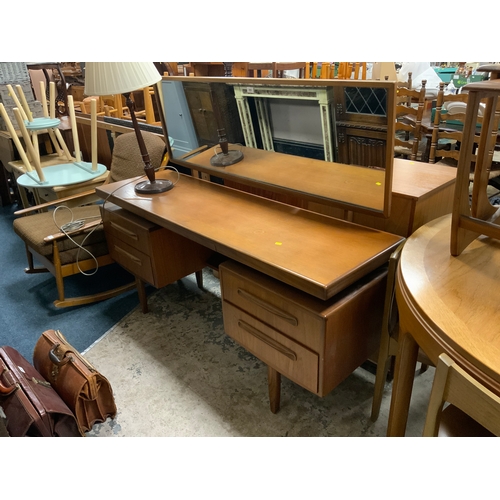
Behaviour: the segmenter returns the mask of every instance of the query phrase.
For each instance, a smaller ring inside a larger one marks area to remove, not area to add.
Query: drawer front
[[[283,294],[275,293],[252,280],[243,274],[237,274],[221,266],[221,280],[223,300],[227,301],[252,315],[257,317],[267,324],[316,351],[321,352],[324,341],[325,322],[323,318],[307,309],[303,308],[292,302]]]
[[[104,210],[104,228],[107,233],[135,248],[145,254],[150,254],[150,244],[149,244],[151,229],[151,224],[142,225],[136,221],[121,215],[127,213],[124,211],[112,211]]]
[[[155,286],[153,270],[150,257],[123,241],[115,237],[111,234],[107,234],[107,241],[111,257],[118,263],[131,273],[145,281]]]
[[[224,327],[227,334],[262,361],[273,368],[286,377],[313,393],[318,393],[319,355],[272,328],[266,325],[225,301],[223,301],[223,309]]]

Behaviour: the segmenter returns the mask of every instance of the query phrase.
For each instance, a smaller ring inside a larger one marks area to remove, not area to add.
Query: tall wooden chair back
[[[439,357],[436,369],[423,433],[424,437],[483,437],[500,436],[500,398],[486,388],[453,361],[448,355],[443,353]],[[451,404],[444,408],[446,402]]]
[[[397,82],[397,86],[398,88],[402,87],[403,88],[412,89],[413,82],[412,79],[412,72],[408,72],[408,77],[407,81],[399,81]]]
[[[451,166],[456,166],[459,158],[465,121],[468,98],[467,93],[445,95],[446,82],[440,82],[434,115],[429,162],[433,164],[437,162]],[[479,141],[479,135],[477,135],[475,144],[477,145]],[[473,157],[475,160],[475,151]],[[479,117],[480,122],[483,120]]]
[[[492,169],[492,162],[498,135],[498,130],[500,119],[500,78],[487,81],[471,83],[463,87],[469,94],[461,150],[458,162],[451,230],[450,253],[455,256],[460,255],[469,244],[480,235],[485,235],[500,240],[500,209],[490,203],[487,191],[491,176],[495,173]],[[472,200],[469,199],[469,185],[471,177],[470,165],[474,162],[475,166],[472,176],[473,183]],[[482,118],[478,116],[481,101],[486,102]],[[481,131],[479,141],[477,137],[477,123],[481,119]],[[473,152],[477,143],[477,155]]]
[[[337,79],[345,79],[366,80],[367,70],[367,66],[366,62],[339,62],[337,74]]]
[[[421,126],[425,105],[425,92],[426,80],[422,80],[422,85],[420,90],[414,90],[410,88],[402,87],[397,87],[396,102],[395,149],[395,154],[404,156],[412,160],[416,160],[418,155],[419,146],[422,133]]]

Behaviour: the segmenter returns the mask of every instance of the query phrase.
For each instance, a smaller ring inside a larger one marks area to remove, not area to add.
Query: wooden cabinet
[[[224,127],[229,143],[243,143],[243,134],[232,87],[225,84],[196,82],[183,82],[184,91],[198,141],[199,145],[213,145],[218,144],[219,140],[217,130]],[[217,124],[217,116],[220,116],[221,123]],[[217,109],[213,109],[216,105]]]
[[[452,211],[456,174],[456,168],[440,165],[395,158],[394,161],[393,188],[390,214],[388,218],[379,217],[355,212],[347,214],[346,211],[333,207],[309,201],[304,208],[320,213],[342,219],[346,218],[355,223],[403,236],[408,237],[421,226],[434,219]]]
[[[386,132],[384,131],[366,129],[355,126],[349,126],[337,124],[338,160],[341,163],[346,163],[352,165],[385,168],[386,162]]]
[[[373,272],[327,301],[320,300],[234,261],[226,261],[219,266],[220,273],[224,326],[226,333],[270,367],[306,389],[320,396],[327,394],[367,359],[377,349],[381,328],[384,295],[387,272],[385,266]]]
[[[119,207],[107,202],[102,210],[103,222],[110,254],[114,260],[131,273],[141,282],[148,283],[159,288],[176,281],[194,272],[201,271],[205,266],[212,251],[178,234],[161,227]],[[147,307],[139,289],[143,309]]]
[[[336,131],[338,162],[355,165],[385,168],[386,158],[389,108],[388,93],[386,88],[345,86],[334,93],[334,100]]]
[[[166,121],[168,125],[168,135],[174,142],[171,144],[173,157],[178,157],[195,149],[199,146],[191,116],[181,81],[162,81],[162,88]]]

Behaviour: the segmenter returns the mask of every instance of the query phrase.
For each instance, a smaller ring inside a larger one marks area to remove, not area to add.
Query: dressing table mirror
[[[171,141],[170,157],[173,164],[191,169],[221,180],[227,185],[245,185],[258,194],[262,191],[285,195],[292,195],[304,200],[327,204],[349,211],[384,217],[390,216],[393,164],[396,83],[391,81],[221,77],[190,77],[164,76],[160,83],[164,112],[164,126]],[[226,135],[230,150],[242,151],[242,160],[227,166],[213,166],[210,160],[221,153],[219,142],[221,128]]]

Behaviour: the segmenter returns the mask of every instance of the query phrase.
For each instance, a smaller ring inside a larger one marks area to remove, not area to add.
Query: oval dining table
[[[500,396],[500,241],[484,236],[477,237],[457,258],[450,254],[451,213],[434,220],[421,227],[407,239],[402,252],[397,272],[396,296],[400,317],[400,329],[387,434],[389,436],[404,436],[406,427],[419,346],[435,364],[440,354],[445,352],[464,369],[496,394]]]

